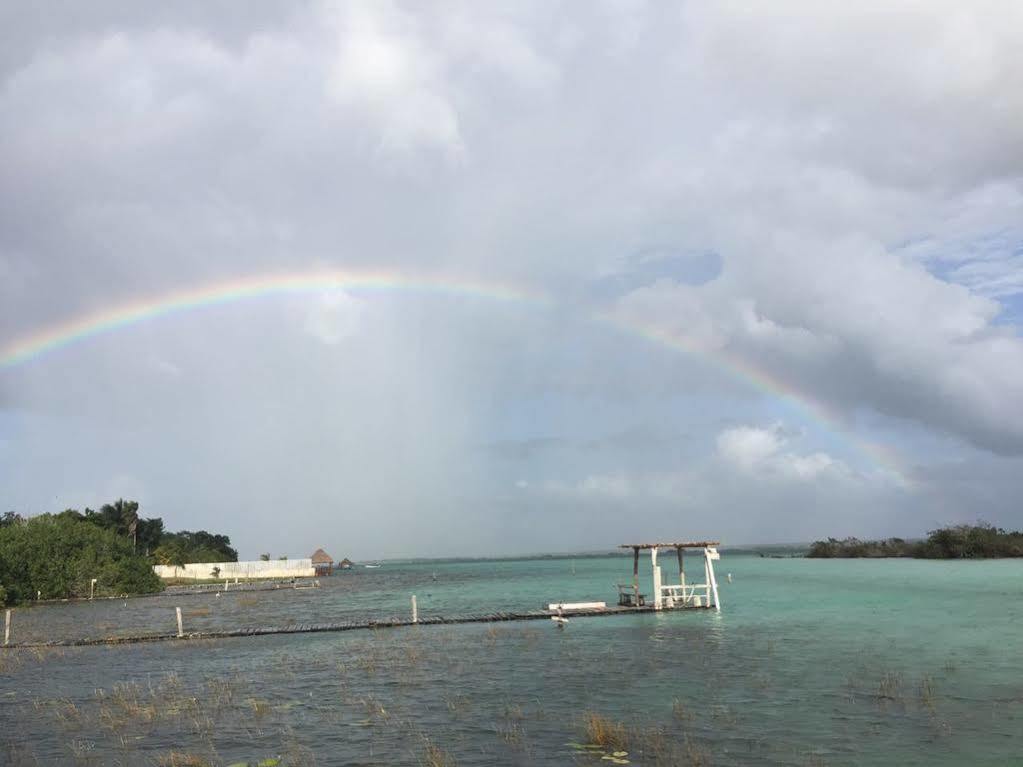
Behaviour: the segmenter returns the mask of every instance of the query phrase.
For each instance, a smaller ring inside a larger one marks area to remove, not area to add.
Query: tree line
[[[162,518],[144,518],[139,515],[139,504],[134,501],[119,499],[96,510],[87,508],[83,511],[70,509],[54,514],[43,514],[27,518],[13,511],[0,515],[0,604],[14,604],[36,599],[55,599],[88,596],[92,593],[108,595],[150,593],[161,590],[164,586],[152,569],[152,564],[181,565],[193,562],[234,562],[239,557],[228,536],[203,531],[166,532]]]
[[[899,538],[891,538],[880,540],[863,540],[853,537],[840,540],[834,538],[813,542],[806,557],[819,558],[861,558],[906,557],[929,559],[977,559],[1023,557],[1023,532],[1006,530],[981,522],[974,525],[960,525],[941,528],[929,532],[925,540],[912,541]]]

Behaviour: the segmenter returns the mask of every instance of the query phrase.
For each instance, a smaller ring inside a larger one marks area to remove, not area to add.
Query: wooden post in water
[[[411,600],[412,616],[412,620],[413,624],[418,623],[418,619],[417,600],[415,595],[412,595]]]
[[[176,607],[177,632],[177,636],[182,639],[183,633],[182,612],[180,607]]]
[[[11,608],[6,610],[5,619],[4,644],[6,647],[9,643],[11,622],[12,616],[12,612]]]

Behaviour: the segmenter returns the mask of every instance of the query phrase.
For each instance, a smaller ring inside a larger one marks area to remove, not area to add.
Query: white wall
[[[263,579],[305,577],[313,577],[315,573],[311,559],[304,559],[207,563],[193,563],[180,566],[155,565],[153,569],[161,579],[213,579],[213,568],[219,568],[218,579]]]

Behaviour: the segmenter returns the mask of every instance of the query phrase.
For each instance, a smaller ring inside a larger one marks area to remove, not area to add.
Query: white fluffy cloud
[[[354,297],[345,291],[338,289],[317,294],[306,304],[304,328],[312,336],[329,345],[335,345],[358,331],[361,317],[365,307],[364,301]]]
[[[810,481],[825,473],[838,477],[848,477],[850,473],[846,465],[823,452],[802,454],[786,449],[790,441],[780,424],[767,429],[751,426],[740,426],[727,429],[718,434],[716,442],[718,456],[727,463],[749,474],[804,481]]]

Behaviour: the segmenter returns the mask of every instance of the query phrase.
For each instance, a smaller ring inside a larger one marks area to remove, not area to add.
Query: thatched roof
[[[311,558],[312,564],[329,564],[333,563],[333,558],[321,548],[319,548],[312,554]]]

